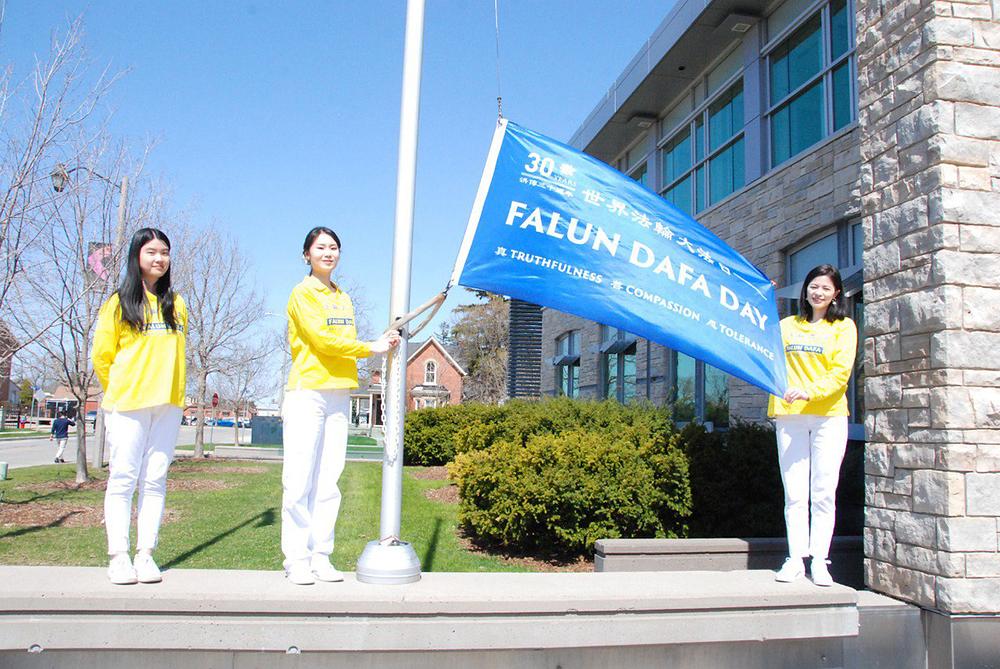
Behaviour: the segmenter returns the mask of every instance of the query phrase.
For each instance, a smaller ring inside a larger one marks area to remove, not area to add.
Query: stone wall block
[[[987,167],[989,163],[989,147],[979,140],[951,134],[938,134],[928,140],[928,164],[943,163],[949,163],[960,166]]]
[[[993,13],[989,3],[975,4],[966,4],[955,2],[952,6],[952,12],[955,17],[989,20],[993,17]]]
[[[918,470],[913,473],[913,511],[941,515],[955,516],[964,514],[966,509],[965,498],[965,476],[960,473],[931,470]]]
[[[943,284],[947,283],[971,286],[991,287],[997,285],[997,269],[1000,265],[1000,255],[985,258],[980,254],[975,254],[943,249],[932,254],[932,261],[931,280],[933,284]],[[933,228],[956,228],[957,226],[940,225]],[[961,295],[950,294],[951,299],[961,300]],[[957,322],[950,327],[961,327]],[[958,245],[957,234],[954,241]]]
[[[896,540],[894,534],[890,531],[871,528],[866,528],[864,536],[866,555],[870,555],[880,560],[891,562],[895,559],[896,547]]]
[[[1000,578],[960,578],[956,579],[946,578],[937,578],[936,593],[938,606],[942,609],[951,613],[997,613],[996,603],[1000,601]]]
[[[918,108],[914,111],[899,119],[897,126],[897,149],[905,148],[940,133],[954,133],[954,103],[941,100],[936,100]]]
[[[994,287],[978,287],[970,286],[963,289],[964,316],[963,323],[964,328],[968,330],[975,330],[1000,331],[1000,288]],[[995,382],[981,385],[1000,385]],[[965,382],[969,383],[968,377]]]
[[[937,519],[938,539],[938,547],[943,550],[955,552],[997,552],[997,537],[996,520],[992,518],[960,517],[945,517]]]
[[[904,388],[902,391],[901,402],[901,406],[907,408],[922,408],[930,406],[930,390],[927,388]]]
[[[1000,22],[1000,7],[996,6],[996,0],[993,0],[994,4],[994,21],[990,23],[980,22],[973,23],[974,41],[974,46],[996,50],[1000,49]]]
[[[874,413],[874,423],[868,431],[868,437],[870,441],[877,442],[896,443],[906,441],[908,430],[908,415],[906,409],[886,410],[868,413],[871,417]]]
[[[992,182],[990,168],[986,167],[963,167],[959,167],[958,180],[958,184],[960,188],[973,190],[990,191],[992,188]]]
[[[892,452],[893,456],[893,465],[898,468],[913,469],[922,469],[933,468],[936,460],[935,454],[938,449],[932,445],[911,443],[905,444],[897,444]]]
[[[1000,226],[994,225],[985,225],[964,224],[960,226],[960,249],[967,252],[980,253],[1000,253]]]
[[[893,512],[895,523],[893,528],[898,542],[929,548],[937,548],[937,517],[932,515],[916,513]]]
[[[874,443],[869,442],[865,445],[864,462],[865,473],[870,475],[890,477],[894,475],[894,469],[891,452],[893,448],[891,445]]]
[[[908,423],[911,428],[927,428],[931,427],[931,414],[929,408],[919,408],[915,409],[908,409]]]
[[[891,510],[868,507],[865,510],[866,526],[876,529],[890,530],[894,529],[896,516],[899,512]],[[931,522],[931,537],[933,538],[936,526],[933,520]]]
[[[928,68],[925,72],[925,99],[935,99],[970,102],[985,105],[1000,106],[1000,80],[989,66],[977,66],[945,61]]]
[[[978,388],[970,392],[977,428],[1000,428],[1000,388]]]
[[[966,576],[966,565],[967,555],[979,555],[977,554],[951,553],[943,551],[937,551],[938,567],[937,573],[941,576],[954,578]]]
[[[960,328],[964,317],[961,286],[939,286],[909,293],[898,298],[900,331],[910,334]],[[954,271],[950,264],[942,273],[946,275],[948,271]]]
[[[878,560],[867,560],[872,564],[866,564],[866,573],[869,587],[883,593],[928,607],[936,606],[935,593],[935,576],[927,573],[896,566],[887,562]]]
[[[932,574],[937,574],[938,570],[938,560],[936,551],[922,547],[914,546],[897,542],[896,549],[895,563],[899,566]]]
[[[901,380],[898,375],[886,375],[865,378],[865,400],[867,408],[881,408],[898,406],[902,399]]]
[[[965,475],[967,496],[967,508],[969,516],[1000,516],[1000,473],[969,473]]]
[[[942,448],[937,451],[936,467],[940,469],[957,472],[976,471],[977,449],[976,445],[971,443],[950,443],[947,448]]]
[[[934,252],[943,249],[958,249],[960,245],[960,226],[956,224],[939,223],[902,237],[897,240],[900,248],[900,258],[905,259],[928,255],[936,259]]]
[[[976,459],[976,472],[1000,472],[1000,444],[977,444],[976,447],[977,454]]]
[[[966,556],[966,575],[971,578],[1000,578],[1000,553],[988,554],[990,553],[971,553]]]
[[[867,335],[887,334],[899,331],[899,306],[897,297],[875,302],[866,303],[864,307],[865,312],[865,327]],[[866,262],[865,277],[869,277]]]
[[[897,244],[890,243],[884,243],[866,250],[864,254],[864,273],[866,278],[874,278],[899,271],[900,267],[900,250]]]
[[[923,31],[923,38],[925,43],[931,45],[941,45],[968,46],[974,44],[974,35],[972,22],[963,18],[951,18],[937,17],[925,24]]]
[[[962,387],[941,387],[930,389],[930,403],[932,427],[939,428],[973,428],[978,427],[972,405],[969,391]]]
[[[931,334],[931,367],[944,367],[1000,370],[1000,358],[997,354],[1000,349],[1000,333],[972,331],[945,331]]]
[[[929,334],[920,334],[918,335],[903,335],[900,340],[900,353],[901,359],[924,358],[928,358],[930,354],[930,346],[931,338]],[[919,406],[927,406],[925,403]]]

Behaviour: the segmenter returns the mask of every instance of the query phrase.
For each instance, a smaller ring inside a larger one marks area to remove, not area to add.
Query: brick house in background
[[[412,342],[412,351],[407,362],[406,382],[407,390],[407,406],[409,410],[461,403],[463,382],[466,372],[435,337],[431,336],[426,342]]]
[[[407,391],[407,409],[412,410],[460,403],[462,398],[463,380],[467,373],[435,336],[424,341],[410,343],[411,353],[407,361],[406,383]],[[383,388],[381,370],[374,370],[368,380],[360,380],[359,388],[351,392],[351,423],[360,426],[381,426],[383,422],[381,405]]]

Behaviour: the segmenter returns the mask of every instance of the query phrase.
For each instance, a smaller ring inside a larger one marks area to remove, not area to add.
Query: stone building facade
[[[1000,181],[1000,2],[935,2],[914,0],[892,3],[858,0],[859,78],[862,137],[862,204],[865,233],[867,457],[866,581],[875,589],[948,614],[1000,612],[1000,554],[997,541],[1000,518],[1000,355]]]
[[[824,261],[840,267],[862,345],[848,397],[852,414],[851,439],[866,440],[866,581],[871,588],[923,607],[933,645],[928,666],[954,666],[962,625],[984,638],[1000,629],[1000,233],[1000,0],[745,0],[680,0],[572,138],[571,144],[622,170],[696,218],[777,281],[781,315],[793,308],[805,270]],[[675,416],[715,422],[765,419],[766,395],[742,382],[725,378],[725,416],[719,408],[718,373],[669,350],[574,316],[543,308],[541,391],[585,397],[645,398],[674,406]]]

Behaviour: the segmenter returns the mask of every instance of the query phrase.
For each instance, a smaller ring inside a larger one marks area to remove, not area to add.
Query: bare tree
[[[466,365],[468,376],[463,383],[463,399],[495,404],[504,400],[506,396],[506,367],[509,343],[509,301],[502,296],[482,291],[472,291],[486,302],[458,306],[453,311],[456,319],[450,330],[450,337],[458,352],[460,361]]]
[[[89,63],[82,45],[83,31],[81,19],[77,19],[53,37],[47,57],[37,59],[31,76],[18,79],[12,65],[0,70],[0,186],[0,314],[9,318],[8,298],[16,281],[33,270],[28,259],[29,251],[43,242],[49,217],[58,197],[53,191],[50,175],[57,162],[80,164],[82,156],[77,139],[91,119],[99,101],[121,74],[102,73],[95,78],[88,74]],[[60,308],[37,321],[35,331],[19,333],[19,345],[3,353],[7,357],[36,340],[38,336],[64,319],[73,303],[60,301]],[[0,27],[3,18],[0,10]]]
[[[240,446],[239,432],[241,415],[249,415],[250,408],[257,400],[275,391],[276,379],[271,366],[274,355],[281,349],[276,349],[270,337],[265,337],[262,341],[254,343],[240,343],[234,346],[230,354],[225,359],[219,374],[219,386],[221,393],[232,404],[234,415],[234,445]]]
[[[187,351],[189,363],[189,378],[193,378],[194,399],[198,407],[194,457],[204,457],[204,433],[205,413],[209,376],[225,370],[225,363],[250,337],[264,311],[263,299],[255,284],[244,253],[236,237],[219,232],[214,226],[198,235],[197,242],[184,250],[183,255],[175,265],[182,277],[179,283],[181,293],[188,306],[189,322],[187,337]]]
[[[82,132],[77,140],[80,169],[59,198],[52,200],[45,212],[48,222],[36,248],[23,255],[24,277],[12,286],[12,322],[21,337],[35,336],[35,345],[55,362],[60,378],[82,409],[100,393],[89,357],[100,306],[115,289],[117,281],[117,253],[111,254],[113,266],[104,266],[97,258],[106,258],[101,251],[120,245],[125,232],[120,225],[126,221],[120,214],[120,189],[114,187],[130,170],[142,168],[131,164],[124,146],[111,147],[103,131],[92,137]],[[77,482],[88,480],[86,420],[78,424]],[[146,215],[141,205],[134,208],[131,224],[140,226]],[[53,314],[59,315],[54,325],[49,324]]]

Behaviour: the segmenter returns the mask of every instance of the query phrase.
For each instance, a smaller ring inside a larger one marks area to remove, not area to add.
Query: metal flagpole
[[[402,496],[402,448],[406,393],[405,381],[407,352],[407,337],[404,331],[400,345],[388,355],[388,376],[384,388],[388,414],[385,419],[385,445],[383,461],[380,527],[380,539],[367,544],[357,563],[357,579],[362,582],[377,584],[402,584],[419,580],[421,575],[419,561],[411,545],[399,539]],[[409,0],[407,4],[397,182],[390,306],[390,319],[398,318],[409,312],[409,294],[411,266],[413,205],[414,200],[424,9],[424,0]]]

